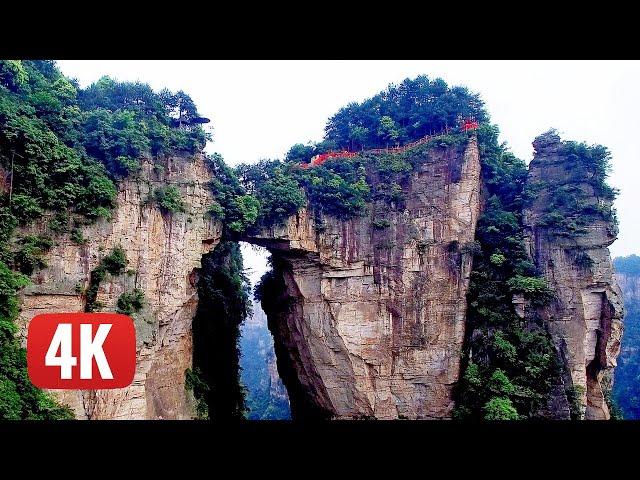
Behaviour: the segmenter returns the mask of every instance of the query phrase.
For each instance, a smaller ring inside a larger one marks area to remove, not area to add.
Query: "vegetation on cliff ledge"
[[[213,175],[210,187],[214,197],[214,202],[209,209],[209,213],[212,217],[222,221],[226,228],[234,233],[240,233],[244,231],[256,222],[259,213],[260,203],[253,195],[248,194],[247,189],[240,182],[234,171],[226,165],[221,155],[217,153],[207,157],[207,164]]]
[[[130,316],[140,311],[144,307],[145,297],[144,293],[141,289],[135,288],[130,292],[123,292],[118,299],[116,312]]]
[[[325,137],[322,143],[316,146],[311,155],[325,151],[345,149],[354,150],[384,147],[404,144],[433,133],[437,133],[456,126],[460,117],[465,118],[474,117],[480,123],[488,122],[488,115],[478,94],[470,93],[466,87],[458,86],[451,87],[441,78],[431,79],[424,75],[420,75],[413,79],[406,79],[397,85],[391,85],[384,91],[360,103],[353,102],[342,108],[330,118],[325,128]],[[299,144],[296,149],[301,149]]]
[[[208,213],[224,223],[226,240],[257,225],[278,225],[310,203],[316,215],[327,214],[344,220],[366,214],[371,201],[401,211],[409,175],[428,157],[426,150],[464,146],[470,134],[455,132],[401,153],[367,153],[367,149],[403,145],[431,133],[450,132],[460,118],[473,117],[481,123],[477,133],[487,200],[477,226],[473,268],[468,296],[467,335],[455,416],[466,419],[507,420],[533,418],[545,405],[560,373],[559,361],[547,330],[538,317],[518,317],[511,299],[518,294],[534,305],[543,305],[554,295],[527,255],[523,242],[522,208],[544,184],[525,189],[526,165],[502,145],[479,96],[462,87],[450,87],[442,80],[421,76],[403,81],[362,102],[348,104],[329,119],[321,143],[292,146],[284,160],[267,160],[230,169],[218,154],[206,158],[214,177],[210,186],[215,200]],[[0,418],[71,418],[70,410],[56,405],[52,398],[29,383],[24,351],[15,337],[19,290],[29,282],[27,275],[45,266],[43,256],[53,245],[53,236],[71,232],[71,237],[78,245],[84,242],[81,226],[110,215],[117,195],[116,182],[139,171],[141,157],[158,157],[175,152],[194,153],[201,150],[208,137],[199,125],[188,125],[198,114],[193,102],[184,92],[154,91],[146,84],[117,82],[105,76],[86,89],[63,76],[52,61],[0,61]],[[194,392],[199,417],[215,419],[238,419],[244,416],[245,402],[239,379],[238,343],[239,327],[249,309],[247,285],[238,244],[225,240],[203,258],[198,287],[200,301],[194,323],[194,368],[185,372],[186,387]],[[544,224],[566,234],[580,233],[594,219],[616,220],[609,203],[616,195],[605,183],[609,154],[604,147],[565,142],[562,153],[573,162],[574,183],[553,185]],[[99,285],[107,273],[122,274],[127,263],[123,250],[115,248],[92,273],[87,296],[87,312],[99,307],[95,302]],[[159,187],[150,196],[166,214],[186,209],[175,187]],[[339,150],[359,152],[348,158],[330,159],[314,168],[302,168],[314,155]],[[141,309],[142,292],[136,291],[121,296],[117,308],[124,313]],[[46,226],[40,234],[15,234],[19,227],[28,227],[37,221]],[[265,276],[257,295],[273,287],[273,277]],[[601,202],[590,201],[591,192],[574,184],[588,184]],[[383,217],[374,219],[375,228],[383,229],[389,226]]]
[[[284,161],[271,160],[238,167],[236,172],[246,190],[269,208],[261,208],[258,221],[267,225],[281,222],[308,203],[316,213],[324,213],[343,219],[365,214],[369,202],[375,201],[393,209],[403,209],[408,177],[429,155],[428,150],[466,145],[470,135],[477,134],[487,200],[476,231],[477,247],[473,247],[474,263],[469,292],[468,324],[463,373],[457,393],[456,418],[521,419],[534,417],[547,400],[551,387],[559,375],[557,355],[544,325],[537,319],[522,319],[516,314],[512,301],[514,295],[521,295],[534,305],[543,305],[553,295],[544,279],[540,277],[525,250],[522,222],[522,212],[527,166],[498,142],[498,128],[492,125],[479,97],[457,87],[450,88],[441,80],[432,81],[423,76],[412,80],[407,80],[359,104],[350,104],[329,120],[324,141],[314,145],[293,145]],[[471,116],[479,120],[480,126],[475,133],[452,133],[401,153],[371,154],[364,151],[347,158],[329,159],[314,168],[300,168],[300,164],[325,151],[344,149],[354,150],[402,144],[455,125],[458,118]],[[385,218],[374,218],[375,228],[385,228]],[[270,276],[266,274],[261,285],[269,285]]]
[[[469,134],[456,132],[458,119],[472,116],[484,123],[488,118],[480,98],[463,87],[450,87],[441,79],[432,80],[423,75],[413,79],[408,79],[361,103],[352,103],[335,114],[326,124],[324,140],[315,144],[296,144],[289,151],[284,160],[263,160],[255,164],[238,166],[234,171],[246,193],[253,196],[258,200],[259,214],[255,222],[266,226],[279,224],[309,203],[317,214],[325,214],[344,219],[365,215],[368,201],[381,199],[391,207],[401,209],[403,205],[404,189],[408,176],[418,165],[425,149],[461,145],[468,140]],[[451,134],[443,135],[432,142],[400,153],[369,154],[366,149],[403,145],[432,133],[441,133],[450,128]],[[313,168],[300,168],[314,156],[326,152],[343,150],[359,151],[358,155],[341,158],[332,158]]]
[[[525,194],[526,206],[531,206],[537,198],[541,200],[538,205],[543,207],[544,214],[537,225],[545,227],[557,235],[562,236],[578,235],[587,233],[587,227],[598,221],[611,222],[613,229],[617,228],[616,210],[611,206],[618,192],[607,184],[606,180],[611,169],[611,155],[607,148],[601,145],[589,145],[572,141],[561,141],[555,130],[551,130],[537,138],[557,144],[558,148],[557,154],[567,166],[567,174],[548,177],[537,182],[532,182],[527,186]],[[541,191],[547,194],[543,197],[538,197]]]
[[[175,186],[169,185],[171,186],[162,186],[154,189],[152,194],[150,200],[156,203],[162,212],[166,214],[173,213],[185,212],[186,210],[184,203],[181,198],[179,190]]]
[[[76,82],[63,76],[52,61],[0,61],[0,168],[4,178],[0,201],[0,225],[6,239],[15,226],[27,224],[49,212],[66,212],[74,214],[66,221],[79,223],[100,217],[108,217],[116,196],[115,182],[137,170],[140,157],[180,152],[195,153],[203,148],[207,136],[200,126],[173,128],[175,116],[180,115],[184,121],[197,116],[195,105],[184,92],[173,93],[166,90],[156,93],[147,84],[118,82],[106,77],[85,89],[81,89]]]
[[[119,275],[123,273],[128,263],[125,253],[121,246],[117,246],[112,249],[110,253],[103,257],[96,268],[91,271],[89,286],[85,294],[86,298],[85,305],[85,312],[93,312],[101,309],[103,305],[97,301],[97,296],[100,284],[105,278],[107,273],[114,275]]]

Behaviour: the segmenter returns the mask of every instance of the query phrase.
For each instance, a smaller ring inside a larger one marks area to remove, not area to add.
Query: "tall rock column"
[[[320,220],[312,213],[313,205],[291,218],[283,228],[264,229],[246,240],[268,247],[274,256],[274,270],[269,291],[262,300],[274,338],[280,374],[289,391],[293,417],[357,418],[361,417],[429,419],[450,417],[453,406],[452,389],[458,379],[465,324],[466,298],[472,259],[469,247],[474,240],[475,229],[480,210],[480,163],[477,140],[472,137],[468,144],[448,147],[438,146],[415,153],[421,157],[403,188],[406,208],[389,208],[378,201],[371,204],[366,216],[348,220],[326,217]]]
[[[534,140],[535,156],[530,165],[527,184],[534,197],[529,207],[524,212],[525,233],[530,254],[536,265],[555,291],[554,300],[538,312],[547,323],[565,369],[564,384],[569,396],[575,395],[584,408],[582,417],[588,419],[606,419],[610,416],[605,397],[620,348],[623,309],[621,294],[613,276],[613,268],[608,248],[617,237],[617,229],[610,215],[611,201],[599,192],[597,174],[580,164],[579,159],[555,133],[549,132]],[[549,208],[559,208],[555,212]]]

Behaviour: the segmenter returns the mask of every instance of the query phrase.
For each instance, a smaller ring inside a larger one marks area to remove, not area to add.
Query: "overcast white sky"
[[[86,86],[105,75],[121,80],[147,82],[155,89],[183,90],[191,96],[202,115],[211,118],[214,131],[214,141],[206,150],[220,152],[230,165],[283,156],[291,145],[321,139],[326,120],[343,105],[372,96],[389,85],[420,74],[441,77],[451,85],[464,85],[481,94],[493,121],[499,125],[503,141],[507,142],[515,154],[527,161],[532,158],[532,139],[551,127],[558,128],[562,138],[604,144],[613,154],[613,170],[610,183],[622,191],[616,202],[620,223],[620,237],[611,247],[613,256],[640,253],[635,241],[640,238],[640,195],[638,153],[640,90],[640,62],[636,61],[73,61],[58,61],[63,72]]]

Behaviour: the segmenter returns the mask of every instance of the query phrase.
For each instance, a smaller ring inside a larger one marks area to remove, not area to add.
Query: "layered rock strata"
[[[611,205],[611,201],[599,197],[592,184],[575,176],[575,164],[563,153],[563,145],[558,135],[546,134],[534,140],[535,156],[529,167],[528,184],[540,186],[532,205],[524,211],[525,232],[531,257],[554,291],[554,300],[538,312],[547,324],[565,369],[564,383],[565,391],[573,390],[583,407],[582,417],[586,419],[608,419],[610,415],[605,398],[620,349],[623,310],[621,293],[613,274],[613,267],[608,247],[617,237],[617,228],[611,220],[603,218],[595,219],[575,233],[561,233],[544,222],[553,189],[570,184],[582,190],[584,196],[593,207],[606,211]]]
[[[275,273],[280,286],[278,294],[262,301],[274,336],[279,370],[289,392],[293,417],[412,419],[448,418],[453,408],[452,389],[458,379],[465,325],[466,297],[472,258],[470,251],[480,210],[480,163],[477,140],[473,138],[466,145],[434,148],[419,152],[418,166],[403,186],[405,204],[403,208],[389,208],[379,202],[371,204],[366,216],[343,221],[330,217],[319,218],[308,209],[289,219],[285,226],[263,230],[245,240],[268,247],[274,255]],[[388,221],[388,228],[374,222],[378,215]]]
[[[137,340],[137,363],[134,382],[128,388],[97,391],[58,390],[53,392],[61,402],[70,406],[79,419],[184,419],[193,417],[193,400],[185,388],[185,370],[192,365],[191,323],[197,306],[196,281],[202,255],[216,246],[221,234],[221,224],[205,214],[213,201],[208,184],[212,177],[201,154],[191,157],[174,157],[143,160],[140,174],[120,182],[116,206],[109,220],[103,219],[82,229],[83,236],[88,240],[82,245],[75,244],[68,235],[56,239],[56,245],[45,255],[47,266],[32,277],[33,284],[22,292],[22,310],[19,321],[23,337],[30,319],[39,313],[76,312],[84,311],[86,299],[82,292],[88,287],[91,272],[114,247],[122,246],[128,259],[127,273],[116,276],[107,275],[98,288],[97,302],[106,311],[115,311],[118,299],[122,293],[138,288],[145,293],[144,309],[134,315]],[[177,187],[186,209],[185,213],[164,213],[152,199],[153,189],[169,185]],[[34,227],[30,233],[37,233],[47,223],[43,221],[39,227]]]

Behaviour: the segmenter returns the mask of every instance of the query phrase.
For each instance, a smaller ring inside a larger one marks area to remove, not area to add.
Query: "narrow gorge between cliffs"
[[[241,326],[239,347],[240,351],[240,381],[245,390],[245,401],[248,411],[246,415],[249,420],[287,420],[291,419],[288,393],[278,373],[273,337],[268,327],[267,317],[260,303],[253,298],[255,288],[262,276],[270,270],[268,262],[268,253],[266,249],[241,242],[240,246],[247,275],[251,289],[251,311]]]

